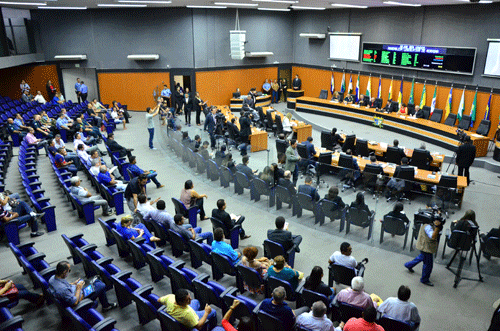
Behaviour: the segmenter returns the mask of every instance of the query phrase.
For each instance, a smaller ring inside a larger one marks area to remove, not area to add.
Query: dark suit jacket
[[[316,153],[316,151],[313,144],[310,142],[308,141],[304,142],[304,143],[306,147],[307,155],[309,159],[312,159]]]
[[[458,147],[457,151],[456,160],[457,165],[461,167],[467,168],[471,166],[475,158],[476,152],[476,147],[471,143],[465,143]]]
[[[293,79],[292,85],[294,89],[300,90],[301,88],[301,79],[297,78]]]
[[[231,123],[233,122],[228,122],[227,125],[228,129],[230,128],[234,134],[234,136],[237,140],[238,139],[240,135],[240,131],[236,125],[236,124]]]
[[[255,102],[253,98],[250,99],[246,98],[243,101],[242,109],[243,108],[245,110],[251,109],[255,109]]]
[[[310,185],[303,184],[298,187],[298,191],[299,193],[303,193],[310,196],[313,201],[318,201],[320,198],[316,188],[315,188]]]
[[[332,202],[336,203],[339,208],[341,209],[345,207],[345,203],[343,202],[342,198],[338,196],[336,197],[332,200],[328,199],[328,194],[326,194],[324,198],[326,200],[332,201]]]
[[[210,133],[213,133],[215,128],[215,120],[212,113],[209,113],[206,117],[206,119],[204,125],[204,130],[206,130]]]
[[[194,106],[194,102],[191,93],[189,93],[188,96],[188,101],[186,102],[185,94],[182,98],[182,104],[184,105],[184,109],[188,111],[192,111]]]
[[[272,241],[276,242],[282,245],[285,251],[287,251],[291,248],[292,248],[294,244],[292,238],[292,233],[289,231],[277,229],[273,230],[268,230],[267,234],[267,238]]]
[[[236,171],[242,172],[242,173],[246,174],[247,177],[250,181],[254,176],[252,169],[246,165],[242,164],[238,164],[236,167]]]
[[[282,186],[288,189],[292,195],[294,195],[296,194],[296,190],[293,184],[290,180],[284,178],[280,178],[278,181],[278,185]]]
[[[112,152],[119,152],[119,156],[122,157],[127,155],[126,149],[120,145],[113,139],[108,139],[106,142],[106,144]]]
[[[498,228],[493,228],[486,234],[486,238],[485,239],[492,237],[495,237],[500,238],[500,229]]]
[[[420,109],[416,114],[416,118],[425,118],[425,114],[423,110],[424,109]]]
[[[245,137],[247,137],[251,135],[251,120],[247,117],[242,117],[239,119],[240,127],[240,136]]]
[[[229,235],[228,231],[235,225],[235,221],[231,219],[230,214],[225,211],[226,210],[213,209],[212,212],[212,217],[213,217],[223,222],[226,228],[224,232],[226,237],[227,236]]]

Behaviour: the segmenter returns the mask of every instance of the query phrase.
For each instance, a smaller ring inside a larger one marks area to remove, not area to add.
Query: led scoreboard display
[[[436,71],[450,73],[472,75],[474,68],[476,53],[476,48],[469,48],[447,47],[438,46],[383,44],[374,43],[363,43],[363,51],[362,62],[370,64],[392,66],[411,69]]]

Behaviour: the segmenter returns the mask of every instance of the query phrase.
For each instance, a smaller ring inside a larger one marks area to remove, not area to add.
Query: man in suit
[[[312,200],[316,202],[319,201],[320,197],[316,188],[312,187],[312,180],[311,176],[306,176],[305,179],[305,184],[299,186],[298,191],[298,193],[303,193],[310,196]]]
[[[285,171],[288,170],[293,173],[293,184],[296,185],[298,178],[298,164],[297,164],[301,159],[301,158],[298,154],[297,147],[297,143],[296,139],[292,139],[290,142],[290,146],[287,148],[286,152],[286,156]]]
[[[247,114],[243,111],[241,111],[240,116],[239,122],[240,124],[240,135],[241,143],[244,144],[241,148],[241,154],[242,156],[246,156],[247,152],[247,147],[246,145],[250,143],[249,138],[251,134],[251,121]]]
[[[186,87],[186,91],[182,100],[183,100],[183,104],[185,116],[185,119],[187,126],[190,126],[191,117],[191,113],[193,109],[194,106],[193,97],[189,91],[189,88]]]
[[[229,131],[233,133],[232,134],[236,142],[239,142],[240,140],[240,131],[238,127],[237,127],[235,123],[236,119],[237,118],[233,117],[230,122],[228,122],[226,123]],[[231,135],[230,136],[231,138]]]
[[[296,74],[294,79],[293,80],[292,84],[293,88],[293,90],[300,90],[301,88],[301,81],[298,75],[299,74]]]
[[[410,165],[412,165],[416,166],[415,152],[418,151],[423,152],[425,156],[421,156],[425,159],[423,161],[424,165],[423,167],[421,166],[418,168],[422,168],[427,170],[430,168],[430,164],[433,162],[433,158],[429,151],[426,150],[426,146],[425,143],[422,143],[419,149],[415,149],[413,155]]]
[[[290,193],[294,196],[297,193],[294,185],[290,180],[292,175],[290,171],[286,170],[284,173],[284,177],[283,178],[279,178],[278,183],[278,185],[282,186],[288,189]]]
[[[415,116],[416,118],[420,118],[425,119],[425,114],[422,108],[421,110],[420,108],[417,104],[415,107]]]
[[[237,165],[236,168],[236,170],[243,173],[247,176],[249,180],[253,179],[254,175],[257,171],[253,171],[248,165],[249,161],[249,158],[246,154],[242,159],[242,163]]]
[[[235,215],[231,215],[225,211],[227,205],[224,199],[219,199],[217,202],[217,209],[213,209],[212,213],[212,217],[217,219],[223,222],[228,231],[236,225],[241,225],[246,218],[242,215],[238,217]],[[246,235],[244,230],[242,226],[240,228],[240,239],[246,239],[250,237],[250,235]],[[225,237],[229,238],[229,233],[225,233]]]
[[[470,184],[470,177],[469,168],[473,163],[475,158],[476,152],[476,146],[473,145],[470,136],[466,136],[463,144],[458,147],[456,156],[456,160],[455,162],[458,166],[458,176],[467,176],[467,183]]]
[[[289,231],[287,226],[285,229],[285,218],[281,216],[278,216],[275,221],[276,229],[274,230],[268,230],[267,234],[267,238],[272,241],[276,242],[282,245],[285,251],[289,251],[293,246],[296,252],[300,252],[299,246],[303,238],[299,235],[294,235]]]
[[[253,111],[255,108],[255,102],[251,94],[248,94],[247,98],[243,100],[243,102],[242,109],[246,111]]]
[[[216,125],[215,118],[216,109],[214,106],[211,111],[212,112],[207,115],[204,125],[204,130],[208,131],[208,132],[210,136],[211,144],[211,148],[215,150],[216,145],[215,136],[215,123]]]
[[[399,141],[396,139],[394,139],[393,144],[394,147],[398,148],[400,158],[406,157],[406,155],[403,148],[399,148]]]
[[[315,148],[313,142],[312,144],[313,139],[310,135],[303,144],[306,146],[307,155],[309,160],[313,160],[315,156],[316,152]]]
[[[114,139],[114,134],[110,132],[107,139],[106,144],[111,152],[112,153],[117,152],[119,153],[119,157],[123,157],[127,156],[130,160],[132,150],[134,149],[128,149],[118,144]]]

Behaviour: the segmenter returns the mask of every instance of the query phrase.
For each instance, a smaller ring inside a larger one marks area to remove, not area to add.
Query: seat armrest
[[[297,293],[302,293],[302,292],[304,288],[305,282],[301,282],[297,287],[295,291]]]
[[[87,253],[93,251],[97,249],[97,245],[95,244],[88,244],[86,245],[85,245],[80,248],[83,252]]]
[[[31,247],[36,243],[32,241],[33,242],[28,242],[23,244],[17,245],[16,246],[17,248],[21,250],[28,247]]]
[[[49,267],[39,272],[40,275],[44,278],[48,280],[52,275],[55,275],[56,267]]]
[[[83,234],[82,233],[69,237],[70,240],[74,241],[76,239],[81,239],[83,236]]]
[[[162,255],[162,254],[164,251],[165,250],[161,248],[157,248],[149,252],[150,253],[156,256]]]
[[[0,300],[0,307],[7,307],[8,304],[10,304],[10,300],[6,297],[1,297]]]
[[[44,197],[42,198],[36,199],[36,200],[38,203],[42,202],[46,202],[50,201],[50,198],[46,197]]]
[[[83,299],[77,306],[72,309],[76,312],[76,313],[80,315],[80,314],[85,312],[91,308],[93,308],[92,307],[94,303],[92,300],[88,299]]]
[[[43,189],[36,189],[38,190],[33,190],[32,193],[34,194],[43,193],[46,191]]]
[[[196,277],[195,278],[194,280],[197,280],[201,282],[206,283],[210,277],[210,275],[206,273],[202,273],[200,274]]]
[[[146,240],[144,237],[140,237],[133,239],[133,243],[134,242],[140,245],[144,244]]]
[[[133,274],[131,273],[133,272],[124,270],[114,275],[117,279],[124,281],[126,279],[131,278],[129,277]]]
[[[85,206],[90,204],[94,205],[95,201],[91,200],[85,201],[86,202],[81,202],[79,199],[78,202],[79,200],[82,206]]]
[[[260,307],[263,301],[262,301],[254,308],[253,312],[256,316],[260,310]]]
[[[185,262],[181,260],[179,260],[175,262],[170,265],[170,267],[176,268],[179,269],[183,268],[185,266]]]
[[[109,257],[104,257],[100,259],[99,259],[96,261],[95,262],[100,266],[106,265],[111,263],[113,260],[113,258]]]
[[[228,295],[236,296],[238,289],[236,288],[237,287],[231,286],[229,287],[221,293],[220,298],[224,298],[227,294]]]
[[[147,285],[145,285],[134,291],[137,295],[141,296],[141,297],[149,295],[152,291],[153,290],[153,286],[149,284]]]
[[[36,260],[41,260],[45,258],[47,256],[44,253],[40,252],[33,254],[26,258],[28,261],[29,262],[31,263]]]
[[[24,322],[23,318],[20,316],[15,316],[0,324],[0,331],[9,330],[14,330],[22,327],[22,323]]]
[[[110,330],[112,330],[117,321],[114,319],[110,317],[108,317],[94,325],[95,326],[91,327],[97,331]]]

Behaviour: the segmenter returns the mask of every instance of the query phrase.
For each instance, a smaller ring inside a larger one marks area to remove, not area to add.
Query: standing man
[[[146,174],[142,174],[137,177],[133,178],[127,185],[125,191],[124,196],[127,202],[129,208],[132,213],[136,212],[138,203],[138,194],[145,194],[145,188],[148,180]]]
[[[167,107],[172,107],[169,105],[171,105],[170,101],[171,95],[172,94],[170,89],[168,87],[164,82],[161,82],[165,85],[163,85],[163,89],[160,94],[160,95],[167,103]]]
[[[272,103],[279,103],[279,92],[280,88],[276,79],[272,82],[271,86],[272,90]]]
[[[184,95],[183,102],[184,111],[185,115],[185,121],[187,126],[190,126],[191,117],[191,113],[193,109],[193,104],[194,104],[192,95],[191,94],[189,88],[186,87],[186,91]]]
[[[152,109],[148,106],[146,110],[147,112],[146,116],[147,126],[149,134],[149,146],[150,150],[156,150],[156,149],[153,144],[154,132],[154,125],[153,118],[157,115],[158,115],[161,103],[159,102],[156,107]]]
[[[285,155],[286,153],[286,161],[284,171],[288,170],[293,173],[293,182],[294,186],[296,186],[298,178],[298,164],[297,164],[300,160],[302,158],[298,155],[297,146],[297,142],[295,138],[290,141],[290,145],[287,149]]]
[[[265,79],[265,83],[264,83],[262,88],[264,93],[268,95],[272,93],[270,93],[271,91],[271,85],[268,80],[269,79]]]
[[[422,275],[420,281],[422,283],[429,286],[434,286],[434,284],[429,280],[433,266],[433,255],[437,252],[438,244],[437,240],[439,233],[442,229],[442,223],[438,220],[434,220],[433,224],[421,225],[417,240],[416,248],[422,252],[413,260],[404,264],[411,274],[414,272],[413,268],[419,263],[423,261]]]
[[[211,143],[211,148],[215,150],[216,145],[215,134],[215,127],[216,123],[215,119],[216,109],[217,108],[213,107],[210,112],[207,116],[204,125],[204,130],[209,132]]]
[[[473,163],[475,158],[476,152],[476,146],[473,145],[470,136],[466,136],[463,144],[458,147],[456,157],[456,161],[455,161],[458,166],[458,176],[467,176],[467,184],[471,183],[470,182],[470,177],[469,168]]]
[[[84,103],[87,99],[88,95],[88,88],[84,83],[84,81],[81,81],[80,89],[80,93],[81,99]]]
[[[251,121],[246,112],[242,111],[240,113],[240,117],[239,121],[240,125],[240,139],[243,146],[242,145],[241,151],[241,155],[243,156],[247,155],[247,147],[250,143],[249,137],[251,134]]]
[[[78,103],[79,105],[81,102],[81,97],[80,93],[81,89],[81,85],[80,78],[77,78],[76,80],[77,82],[75,84],[75,93],[77,97]]]
[[[294,90],[300,90],[301,88],[301,80],[299,78],[298,74],[296,74],[294,79],[292,83],[293,89]]]

